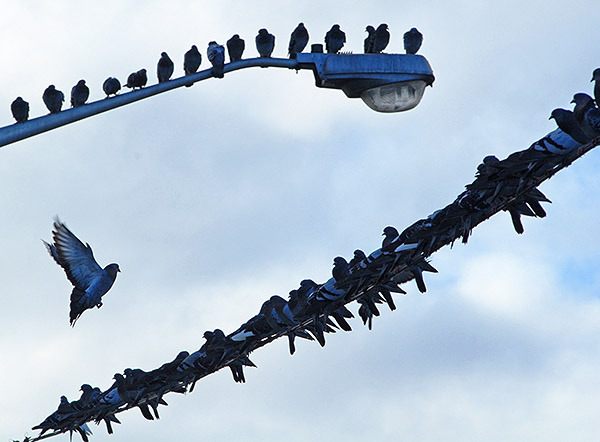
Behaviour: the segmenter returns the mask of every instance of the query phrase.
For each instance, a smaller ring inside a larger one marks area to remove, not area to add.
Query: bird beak
[[[551,120],[553,117],[551,116],[547,119]]]
[[[592,79],[589,81],[591,82],[595,81],[594,80],[593,76]]]
[[[571,100],[570,104],[571,102],[571,104],[575,103],[575,102],[574,98],[573,100]]]

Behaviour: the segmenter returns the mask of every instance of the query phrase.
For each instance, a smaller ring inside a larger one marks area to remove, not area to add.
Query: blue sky
[[[429,59],[437,78],[419,106],[408,113],[380,115],[339,92],[314,88],[311,73],[264,69],[246,70],[137,103],[1,149],[0,174],[3,237],[0,264],[3,285],[0,346],[0,439],[18,438],[56,408],[61,394],[75,399],[83,382],[107,388],[113,375],[127,367],[154,368],[183,350],[197,350],[204,331],[218,327],[229,333],[253,314],[271,294],[285,295],[303,279],[328,280],[333,257],[378,248],[383,226],[404,227],[452,201],[472,179],[477,164],[488,153],[503,157],[530,144],[554,128],[548,117],[554,107],[568,108],[573,92],[591,92],[591,71],[599,65],[598,7],[593,1],[557,2],[370,2],[257,1],[251,6],[230,2],[103,2],[94,6],[65,1],[5,4],[0,21],[0,46],[4,61],[0,125],[11,124],[9,104],[18,94],[31,103],[31,115],[45,114],[40,95],[49,83],[66,92],[82,77],[100,99],[102,80],[146,67],[151,81],[161,51],[169,52],[180,75],[184,52],[194,43],[204,52],[211,39],[223,43],[236,32],[246,39],[248,55],[255,54],[253,40],[258,28],[267,27],[277,38],[274,56],[285,56],[289,34],[299,21],[304,21],[315,44],[335,22],[347,32],[349,51],[361,51],[365,25],[386,22],[392,34],[389,52],[402,51],[401,35],[415,25],[426,36],[421,52]],[[432,257],[439,274],[429,276],[426,296],[411,285],[393,313],[385,311],[370,333],[354,319],[352,333],[328,336],[326,349],[303,341],[292,358],[285,342],[276,342],[252,356],[259,369],[247,369],[247,384],[237,386],[225,370],[199,383],[192,395],[168,397],[159,422],[146,422],[136,410],[125,413],[111,441],[199,440],[303,441],[317,437],[332,440],[424,441],[597,440],[599,418],[600,316],[597,221],[600,159],[594,151],[541,187],[552,202],[545,220],[524,220],[525,235],[515,235],[508,214],[500,214],[476,229],[468,245],[442,250]],[[48,239],[55,214],[92,247],[101,265],[117,261],[123,270],[100,310],[86,312],[73,330],[68,325],[69,282],[46,253],[39,239]],[[95,440],[106,440],[105,428],[92,425]]]

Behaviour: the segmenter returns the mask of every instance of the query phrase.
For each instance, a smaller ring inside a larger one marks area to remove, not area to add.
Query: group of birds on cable
[[[382,53],[389,45],[390,35],[387,24],[382,24],[375,28],[370,25],[366,27],[367,36],[364,41],[364,53]],[[212,40],[207,47],[207,57],[212,66],[212,75],[217,78],[224,78],[225,47]],[[288,56],[293,59],[299,53],[303,52],[309,41],[309,34],[303,23],[299,23],[291,34],[288,47]],[[325,49],[328,54],[339,54],[346,42],[346,36],[337,23],[325,35]],[[51,114],[59,113],[62,109],[66,95],[51,84],[44,91],[42,97],[44,104]],[[255,38],[255,44],[259,56],[264,58],[271,57],[275,47],[275,36],[263,28],[259,30]],[[166,52],[162,52],[157,65],[156,74],[159,83],[169,81],[173,75],[175,66],[173,61]],[[185,53],[183,66],[185,75],[197,73],[202,61],[202,55],[195,44]],[[73,108],[86,104],[90,95],[90,89],[82,78],[71,90],[70,103]],[[424,37],[415,27],[404,34],[404,48],[407,54],[416,54],[420,48]],[[230,62],[241,60],[245,49],[245,41],[236,33],[226,43]],[[17,97],[11,104],[11,113],[18,124],[29,120],[29,103],[21,97]],[[124,86],[133,90],[144,88],[149,80],[146,68],[130,73]],[[117,95],[122,87],[121,82],[116,77],[109,77],[103,83],[102,88],[107,98]]]
[[[451,204],[412,224],[401,232],[391,225],[384,228],[381,247],[368,255],[360,249],[355,250],[351,259],[338,256],[333,260],[332,278],[321,284],[306,278],[284,298],[275,294],[264,302],[258,312],[228,336],[220,329],[204,332],[204,345],[194,352],[182,351],[172,360],[151,371],[128,368],[114,375],[112,385],[104,390],[83,383],[80,398],[72,403],[63,395],[57,410],[33,429],[41,429],[41,435],[48,431],[78,433],[87,442],[90,432],[87,422],[105,422],[108,432],[113,433],[112,424],[121,423],[115,414],[136,406],[147,420],[159,419],[158,405],[166,405],[163,396],[170,392],[183,393],[192,391],[197,380],[228,366],[235,382],[245,382],[244,367],[256,367],[249,357],[251,352],[279,337],[287,337],[290,355],[296,352],[296,338],[307,339],[325,345],[325,334],[352,330],[349,320],[355,316],[345,305],[355,300],[359,304],[358,313],[364,324],[371,328],[374,317],[380,316],[380,305],[387,304],[390,310],[396,310],[393,294],[406,294],[401,285],[414,279],[418,290],[423,294],[427,289],[423,276],[424,272],[438,272],[426,259],[436,250],[459,239],[466,243],[474,227],[502,209],[509,212],[517,233],[524,233],[520,215],[542,217],[547,215],[541,204],[551,201],[536,187],[559,169],[571,163],[568,153],[600,135],[599,111],[591,97],[585,94],[575,94],[575,111],[551,112],[559,127],[531,145],[528,149],[516,152],[501,160],[491,154],[478,166],[475,179]],[[119,268],[117,264],[110,264],[103,269],[95,262],[91,247],[83,243],[57,219],[54,224],[52,244],[46,243],[47,249],[56,262],[63,267],[74,287],[71,299],[71,324],[75,321],[85,309],[102,306],[101,297],[111,288]],[[594,71],[596,101],[600,90],[600,68]],[[576,122],[578,126],[566,125],[565,121]],[[575,131],[577,126],[585,136]]]

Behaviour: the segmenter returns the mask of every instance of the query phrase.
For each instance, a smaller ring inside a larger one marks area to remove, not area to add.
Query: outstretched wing
[[[95,260],[91,248],[88,244],[84,245],[57,217],[54,222],[53,238],[57,260],[51,248],[49,248],[50,253],[65,271],[69,280],[74,286],[85,289],[90,285],[93,279],[97,278],[101,275],[102,269]]]

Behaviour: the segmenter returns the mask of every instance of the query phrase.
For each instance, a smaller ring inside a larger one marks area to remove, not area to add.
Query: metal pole
[[[191,75],[181,77],[168,81],[117,95],[118,96],[102,99],[74,108],[67,109],[58,113],[37,117],[22,123],[18,123],[0,128],[0,147],[4,146],[83,119],[95,115],[165,92],[193,83],[212,78],[212,69],[207,69]],[[252,58],[229,63],[224,66],[224,73],[251,67],[275,67],[293,69],[311,69],[310,65],[297,63],[294,59],[271,58]]]

